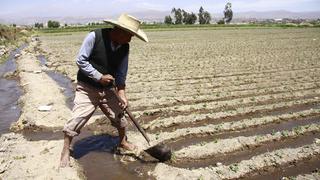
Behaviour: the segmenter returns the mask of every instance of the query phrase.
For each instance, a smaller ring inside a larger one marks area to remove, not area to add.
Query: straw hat
[[[118,19],[117,21],[111,20],[104,20],[104,22],[108,23],[121,28],[133,34],[143,41],[148,42],[148,39],[146,34],[140,28],[140,26],[141,22],[136,18],[130,15],[124,14],[122,14]]]

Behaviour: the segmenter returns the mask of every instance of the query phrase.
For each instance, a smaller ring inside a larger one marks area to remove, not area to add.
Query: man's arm
[[[90,32],[86,37],[83,42],[78,55],[76,62],[81,71],[89,77],[93,79],[98,82],[101,78],[103,75],[92,66],[89,62],[89,58],[91,54],[92,50],[94,46],[95,40],[95,34],[94,32]]]
[[[125,103],[121,106],[124,108],[127,107],[128,103],[127,96],[126,98],[125,92],[125,88],[126,84],[125,84],[128,68],[128,54],[127,54],[122,61],[118,69],[117,68],[115,80],[118,92],[118,94],[120,97],[124,102]]]
[[[128,68],[128,54],[123,58],[121,63],[116,71],[116,73],[115,82],[118,89],[125,89],[126,83],[126,79]]]

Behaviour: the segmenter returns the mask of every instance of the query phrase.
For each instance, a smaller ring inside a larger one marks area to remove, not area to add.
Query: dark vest
[[[115,78],[116,76],[116,71],[121,63],[124,57],[128,54],[129,50],[129,44],[125,44],[121,46],[121,47],[114,51],[112,51],[111,45],[111,41],[109,37],[109,31],[112,29],[108,28],[104,28],[106,29],[100,29],[94,30],[95,34],[95,42],[90,56],[88,59],[90,64],[98,71],[103,75],[110,74]],[[102,85],[86,75],[79,69],[77,76],[77,80],[88,84],[98,88],[103,88],[103,86]]]

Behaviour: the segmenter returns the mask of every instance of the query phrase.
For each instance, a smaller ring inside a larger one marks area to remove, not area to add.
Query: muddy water
[[[154,168],[156,161],[152,160],[129,162],[130,158],[122,156],[116,153],[115,150],[119,142],[119,138],[112,128],[110,124],[104,124],[104,127],[99,127],[100,125],[96,123],[83,127],[80,135],[74,138],[71,146],[73,159],[74,157],[82,167],[86,178],[91,180],[112,179],[134,179],[132,180],[141,179],[153,179],[147,176],[147,172]],[[63,138],[62,128],[51,129],[43,127],[32,130],[24,130],[22,133],[28,141],[51,140],[58,140]],[[93,130],[97,129],[99,129],[105,133],[94,135]],[[121,162],[121,159],[126,162]]]
[[[81,134],[81,136],[76,138],[73,147],[73,157],[78,160],[78,161],[83,168],[86,177],[91,180],[112,179],[123,180],[130,179],[134,180],[139,179],[152,179],[147,175],[147,171],[151,169],[155,163],[151,161],[149,162],[129,162],[133,160],[130,156],[122,156],[116,153],[116,148],[119,143],[119,138],[116,136],[108,134],[94,135],[88,131]]]
[[[16,121],[17,121],[20,116],[21,112],[21,110],[18,104],[18,100],[22,92],[21,88],[19,87],[19,83],[17,77],[3,77],[7,74],[16,71],[15,55],[20,53],[20,51],[26,47],[28,47],[26,43],[19,48],[11,52],[7,61],[0,65],[0,135],[9,132],[9,128],[11,124],[12,123]]]

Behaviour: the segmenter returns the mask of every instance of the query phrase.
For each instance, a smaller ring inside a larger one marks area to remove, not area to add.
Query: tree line
[[[57,21],[55,21],[49,20],[47,23],[48,28],[59,28],[60,27],[60,23]],[[35,23],[34,27],[38,28],[39,29],[44,27],[43,23],[37,23],[39,22]]]
[[[209,12],[204,10],[205,9],[201,6],[198,13],[198,17],[196,14],[192,12],[190,13],[180,8],[174,8],[171,10],[171,14],[174,16],[172,18],[170,15],[166,16],[165,15],[164,23],[167,24],[195,24],[198,19],[200,25],[201,24],[210,24],[211,18],[211,16]]]
[[[62,26],[64,25],[62,25],[59,23],[61,22],[50,20],[47,23],[47,27],[50,28],[58,28]],[[104,25],[104,23],[100,22],[91,22],[86,25],[91,26],[95,26]],[[44,28],[44,23],[38,23],[38,22],[34,24],[34,27],[38,29],[43,28]],[[67,24],[65,22],[64,27],[66,27],[69,25]]]
[[[199,9],[198,14],[196,14],[192,12],[188,12],[183,9],[179,8],[172,8],[171,13],[171,15],[165,16],[164,23],[167,24],[195,24],[198,20],[199,24],[210,24],[211,18],[211,16],[209,12],[204,10],[205,9],[201,6]],[[217,22],[219,24],[229,24],[232,19],[233,15],[233,13],[231,9],[231,4],[232,3],[228,2],[225,7],[224,14],[224,18]],[[47,27],[50,28],[59,28],[61,24],[57,21],[55,21],[49,20],[47,23]],[[88,26],[97,26],[102,25],[105,23],[97,22],[87,23]],[[39,29],[44,27],[43,23],[35,23],[35,27]],[[69,26],[66,24],[64,24],[64,28],[65,27]]]

